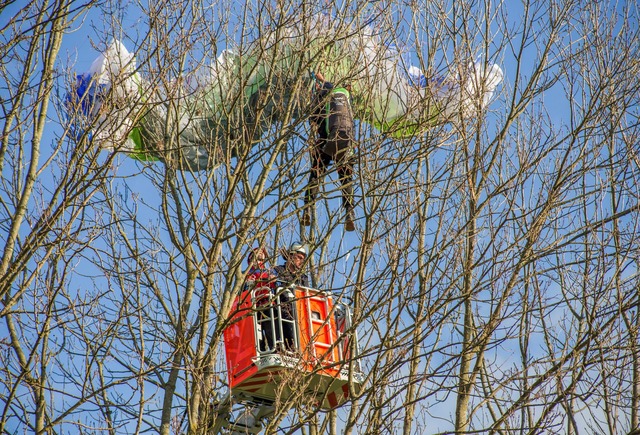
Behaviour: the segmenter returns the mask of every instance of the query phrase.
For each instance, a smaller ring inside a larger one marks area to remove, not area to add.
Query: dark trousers
[[[264,352],[270,349],[277,351],[276,346],[276,342],[282,342],[286,350],[296,350],[295,335],[295,326],[291,323],[294,319],[294,300],[283,293],[277,296],[276,300],[274,301],[276,305],[271,305],[259,314],[259,318],[265,320],[262,325],[263,340],[260,340],[260,351]]]
[[[348,155],[352,146],[352,140],[347,138],[339,138],[335,140],[331,140],[320,138],[317,141],[311,152],[311,161],[312,165],[308,184],[305,195],[305,205],[313,202],[318,194],[320,184],[332,162],[335,161],[337,166],[337,171],[341,186],[343,207],[348,211],[353,209],[353,189],[352,185],[353,171],[353,158]]]

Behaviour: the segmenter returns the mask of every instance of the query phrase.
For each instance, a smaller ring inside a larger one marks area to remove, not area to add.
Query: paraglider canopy
[[[84,130],[92,131],[92,141],[105,149],[128,152],[134,157],[145,160],[159,159],[179,170],[196,171],[215,168],[220,162],[219,155],[243,143],[249,146],[260,142],[263,135],[274,123],[308,114],[307,88],[319,80],[324,86],[349,84],[356,93],[367,94],[356,111],[357,118],[397,137],[419,134],[435,124],[478,115],[478,109],[487,106],[502,78],[502,70],[494,64],[485,67],[483,62],[472,63],[463,68],[454,67],[456,73],[428,80],[423,71],[415,66],[406,67],[401,52],[387,44],[368,25],[357,28],[341,25],[326,15],[315,14],[304,20],[294,19],[277,32],[268,32],[240,50],[225,50],[210,64],[165,85],[167,89],[157,89],[157,80],[145,81],[137,71],[135,58],[120,41],[115,41],[95,60],[87,73],[80,76],[79,84],[69,95],[69,117],[75,137]],[[323,59],[321,71],[301,77],[299,71],[315,70],[309,59]],[[175,87],[183,87],[185,92],[175,92]],[[330,45],[331,57],[325,52]],[[171,105],[166,99],[173,94]],[[166,131],[167,125],[175,130]]]

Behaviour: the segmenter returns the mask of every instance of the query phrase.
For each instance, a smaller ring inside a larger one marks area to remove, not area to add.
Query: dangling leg
[[[345,211],[345,231],[354,231],[355,229],[354,219],[353,180],[353,157],[350,155],[351,151],[351,144],[349,140],[341,141],[340,149],[343,154],[339,156],[337,172],[339,177],[342,194],[342,200]]]
[[[354,212],[352,179],[353,169],[352,165],[348,163],[345,163],[337,168],[341,184],[343,206],[345,210],[345,227],[346,231],[355,231],[355,226],[354,221],[355,217]]]
[[[327,167],[331,161],[327,160],[327,156],[321,151],[324,145],[324,140],[320,139],[311,151],[311,167],[309,180],[305,192],[304,204],[305,204],[302,221],[303,225],[307,226],[311,225],[312,217],[314,215],[315,207],[315,199],[318,193],[320,183],[326,172]]]

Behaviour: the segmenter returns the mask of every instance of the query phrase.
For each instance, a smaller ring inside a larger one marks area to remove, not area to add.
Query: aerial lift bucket
[[[243,397],[250,401],[266,403],[285,401],[297,394],[312,398],[321,409],[332,409],[346,402],[352,394],[360,391],[364,377],[360,371],[357,352],[357,336],[351,325],[350,311],[346,305],[334,303],[332,295],[323,291],[300,286],[280,287],[274,290],[259,285],[242,293],[233,304],[229,326],[224,330],[224,337],[230,392],[232,396]]]

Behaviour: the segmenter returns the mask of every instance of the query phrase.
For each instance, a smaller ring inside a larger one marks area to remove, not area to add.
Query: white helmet
[[[301,253],[306,256],[307,256],[307,252],[305,246],[299,242],[295,242],[293,243],[292,243],[289,249],[289,254],[297,253]]]

